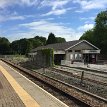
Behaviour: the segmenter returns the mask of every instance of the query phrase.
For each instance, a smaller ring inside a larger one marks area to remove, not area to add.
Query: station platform
[[[43,89],[31,81],[15,70],[5,63],[1,61],[0,62],[0,107],[68,107],[68,106],[53,96],[51,94],[47,92]]]

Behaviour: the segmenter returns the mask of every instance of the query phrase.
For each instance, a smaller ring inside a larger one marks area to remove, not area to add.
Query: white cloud
[[[42,15],[42,16],[55,15],[59,15],[64,14],[69,10],[71,10],[71,8],[65,8],[64,6],[68,4],[71,0],[46,0],[42,1],[40,5],[42,6],[40,7],[51,7],[51,10],[48,12]]]
[[[22,31],[16,33],[12,33],[6,36],[6,38],[8,38],[10,42],[15,41],[13,40],[18,40],[24,38],[32,38],[36,35],[31,35],[34,33],[30,32],[20,32]]]
[[[8,20],[24,20],[26,18],[23,16],[11,16],[11,18],[10,16]]]
[[[27,17],[24,16],[21,16],[19,15],[15,12],[11,14],[8,14],[7,12],[3,14],[0,14],[0,22],[3,22],[9,20],[23,20]]]
[[[82,31],[86,31],[93,28],[94,26],[94,24],[86,24],[77,28],[79,29],[77,30]]]
[[[11,0],[0,0],[0,8],[3,8],[7,6],[8,5],[10,5],[9,1]],[[14,0],[10,1],[13,2],[14,2]]]
[[[0,8],[5,8],[5,7],[13,5],[13,4],[24,5],[30,6],[35,5],[35,6],[40,5],[42,7],[47,6],[51,6],[53,10],[58,9],[56,8],[60,8],[67,4],[70,0],[0,0]]]
[[[85,24],[89,24],[94,22],[95,21],[95,17],[80,17],[80,19],[79,17],[80,21],[84,21]]]
[[[57,23],[53,23],[49,21],[45,20],[39,20],[41,21],[37,21],[29,23],[21,24],[17,27],[19,27],[19,33],[17,29],[17,33],[13,34],[11,34],[11,36],[13,35],[12,41],[13,40],[18,38],[29,38],[37,35],[41,35],[47,37],[50,32],[54,33],[57,37],[58,36],[66,38],[67,41],[70,41],[75,39],[79,39],[79,38],[82,34],[84,32],[73,30],[75,29],[64,26],[64,24]],[[21,28],[27,29],[29,29],[25,31],[21,31]],[[36,35],[31,35],[34,34]],[[21,37],[20,36],[21,34]]]
[[[78,3],[80,5],[81,9],[82,10],[78,10],[75,12],[82,12],[87,11],[93,9],[105,9],[107,4],[107,0],[73,0],[73,3]]]
[[[96,18],[94,17],[81,17],[80,20],[94,20]]]
[[[57,10],[55,9],[63,8],[63,6],[64,6],[69,2],[71,1],[69,0],[45,0],[41,2],[41,7],[46,7],[44,6],[52,7],[52,10]]]
[[[64,14],[69,10],[71,9],[69,8],[65,9],[61,9],[53,10],[49,12],[42,15],[43,16],[56,15],[60,15]]]
[[[22,3],[29,6],[36,5],[38,4],[38,0],[20,0]]]
[[[38,0],[0,0],[0,8],[3,8],[14,5],[15,4],[21,5],[25,5],[29,6],[36,5],[38,4]]]

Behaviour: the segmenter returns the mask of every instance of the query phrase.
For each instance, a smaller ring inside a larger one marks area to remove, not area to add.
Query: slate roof
[[[34,52],[38,50],[49,48],[53,48],[55,50],[65,50],[74,45],[80,42],[82,40],[74,40],[76,41],[72,41],[61,43],[50,44],[45,46],[41,46],[36,48],[31,51],[32,52]]]

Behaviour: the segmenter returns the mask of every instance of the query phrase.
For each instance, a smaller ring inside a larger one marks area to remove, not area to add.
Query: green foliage
[[[11,49],[12,52],[10,53],[15,54],[19,54],[19,40],[15,40],[17,41],[13,41],[10,45]]]
[[[50,33],[47,41],[46,42],[46,38],[41,36],[36,36],[33,38],[26,39],[26,38],[18,40],[16,40],[11,43],[7,40],[9,39],[2,37],[4,38],[0,37],[0,54],[4,54],[2,55],[7,54],[17,54],[24,55],[28,53],[33,49],[39,47],[37,46],[42,46],[47,44],[45,43],[50,43],[48,44],[55,43],[64,42],[65,40],[65,39],[60,37],[56,38],[54,34]]]
[[[28,40],[31,42],[32,46],[32,48],[35,48],[39,46],[42,46],[43,44],[40,40],[32,38]]]
[[[105,29],[103,28],[107,29],[107,10],[105,11],[103,11],[98,14],[95,20],[95,28],[100,29]]]
[[[42,49],[41,51],[43,56],[47,57],[46,58],[46,64],[49,66],[53,66],[54,64],[54,53],[53,49]]]
[[[65,38],[60,37],[56,37],[56,39],[57,43],[61,43],[66,42]]]
[[[29,40],[25,39],[21,39],[19,40],[13,41],[11,45],[11,47],[13,51],[13,53],[23,54],[21,55],[23,55],[28,53],[28,51],[29,53],[32,47],[31,42]]]
[[[3,37],[0,37],[0,54],[4,55],[5,54],[9,54],[10,52],[10,43],[7,38]]]
[[[35,39],[40,41],[42,44],[43,45],[47,44],[46,43],[46,38],[41,36],[38,36],[34,37]]]
[[[84,33],[83,34],[80,38],[80,40],[84,40],[84,39],[90,42],[90,43],[94,43],[93,38],[93,30],[89,30]]]
[[[47,40],[46,44],[50,44],[57,43],[57,41],[54,34],[52,33],[50,33]]]
[[[47,46],[49,44],[59,43],[66,42],[65,38],[59,37],[54,37],[56,36],[52,33],[50,33],[46,42]]]
[[[103,54],[107,54],[107,47],[106,49],[107,45],[107,11],[102,11],[104,12],[99,13],[96,18],[95,21],[96,22],[95,25],[94,33],[95,45],[99,47],[102,51]]]
[[[90,42],[96,46],[101,49],[101,53],[107,55],[107,11],[103,11],[101,12],[97,15],[97,16],[95,20],[95,25],[93,29],[85,32],[82,36],[81,38],[80,36],[80,40],[83,39],[84,39]]]
[[[11,49],[13,54],[22,54],[23,55],[29,53],[31,50],[32,49],[37,47],[40,46],[44,45],[46,43],[46,39],[47,38],[43,37],[36,36],[36,37],[28,39],[22,39],[14,41],[11,43]]]

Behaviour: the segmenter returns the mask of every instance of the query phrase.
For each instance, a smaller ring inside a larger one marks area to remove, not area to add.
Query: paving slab
[[[5,77],[1,71],[0,72],[0,107],[25,107],[25,106],[21,100],[12,87]]]
[[[20,85],[28,94],[32,96],[32,97],[40,106],[41,107],[68,107],[68,106],[56,98],[52,95],[47,92],[43,89],[41,88],[37,85],[28,79],[18,72],[9,66],[5,63],[1,61],[0,60],[0,65],[7,70],[12,77],[15,78],[15,79]]]

